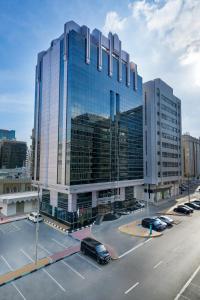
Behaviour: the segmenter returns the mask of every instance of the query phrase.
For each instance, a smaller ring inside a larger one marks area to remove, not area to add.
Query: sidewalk
[[[58,229],[64,232],[68,232],[69,228],[70,227],[58,221],[46,216],[47,215],[45,215],[41,213],[43,218],[44,218],[44,222],[49,225]]]
[[[10,216],[11,217],[4,216],[2,217],[1,215],[0,220],[0,224],[4,224],[20,220],[27,219],[28,215],[29,214],[22,214],[24,215]]]
[[[28,264],[18,269],[4,274],[0,276],[0,286],[1,286],[8,283],[27,275],[42,268],[47,266],[60,260],[64,258],[74,254],[80,251],[80,245],[76,245],[68,248],[60,252],[55,253],[52,255],[47,257],[41,258],[43,259],[38,260],[37,264],[33,263]]]

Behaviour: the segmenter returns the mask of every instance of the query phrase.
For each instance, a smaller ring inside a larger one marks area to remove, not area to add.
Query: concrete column
[[[97,191],[92,191],[92,207],[96,207],[97,205]]]
[[[126,188],[122,187],[120,189],[120,199],[121,201],[125,201],[125,189]]]
[[[71,212],[76,211],[77,209],[77,194],[73,193],[74,194],[69,194],[68,197],[68,211]]]
[[[58,206],[57,205],[57,199],[58,195],[57,191],[51,190],[50,193],[50,204],[54,207]]]

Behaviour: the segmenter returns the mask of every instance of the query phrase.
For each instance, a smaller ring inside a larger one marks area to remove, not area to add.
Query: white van
[[[28,219],[33,222],[36,223],[37,221],[38,218],[38,222],[44,221],[43,220],[43,218],[40,213],[39,215],[37,212],[33,212],[29,214]]]

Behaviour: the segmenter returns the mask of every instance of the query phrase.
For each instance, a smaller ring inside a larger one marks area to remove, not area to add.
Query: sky
[[[200,137],[200,16],[200,0],[72,0],[0,0],[0,128],[7,129],[15,129],[17,139],[31,143],[30,137],[33,126],[34,108],[34,92],[35,68],[37,57],[37,53],[48,48],[51,41],[62,34],[65,22],[73,20],[80,25],[86,24],[91,30],[98,28],[106,35],[111,31],[118,34],[122,42],[122,48],[130,54],[131,60],[137,63],[139,73],[143,78],[143,82],[159,77],[172,87],[176,96],[182,100],[182,133],[188,132],[195,137]]]

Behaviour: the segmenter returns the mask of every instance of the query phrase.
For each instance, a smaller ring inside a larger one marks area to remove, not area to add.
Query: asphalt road
[[[121,258],[105,266],[100,266],[94,261],[88,257],[81,254],[74,255],[4,286],[0,287],[0,300],[36,299],[41,300],[45,299],[60,300],[67,299],[78,300],[82,299],[93,300],[112,299],[119,300],[123,299],[146,300],[168,300],[177,299],[177,294],[180,300],[195,300],[200,299],[200,251],[199,233],[200,223],[200,212],[195,212],[192,217],[178,217],[182,221],[172,228],[165,231],[163,236],[159,238],[145,240],[124,235],[118,234],[111,239],[113,233],[114,223],[111,225],[106,224],[108,230],[104,232],[107,241],[115,241],[117,248]],[[30,263],[34,258],[33,243],[34,229],[24,221],[11,223],[12,225],[5,227],[1,225],[0,236],[0,273],[3,273],[19,266],[25,262]],[[48,227],[42,223],[40,235],[40,256],[49,254],[56,250],[63,250],[61,245],[68,246],[73,242],[71,238]],[[127,220],[137,217],[137,215],[124,217]],[[13,246],[9,249],[8,247],[9,241],[13,241]],[[96,231],[97,235],[103,234],[100,229]],[[123,218],[114,222],[123,223]],[[138,216],[142,215],[141,211]]]

